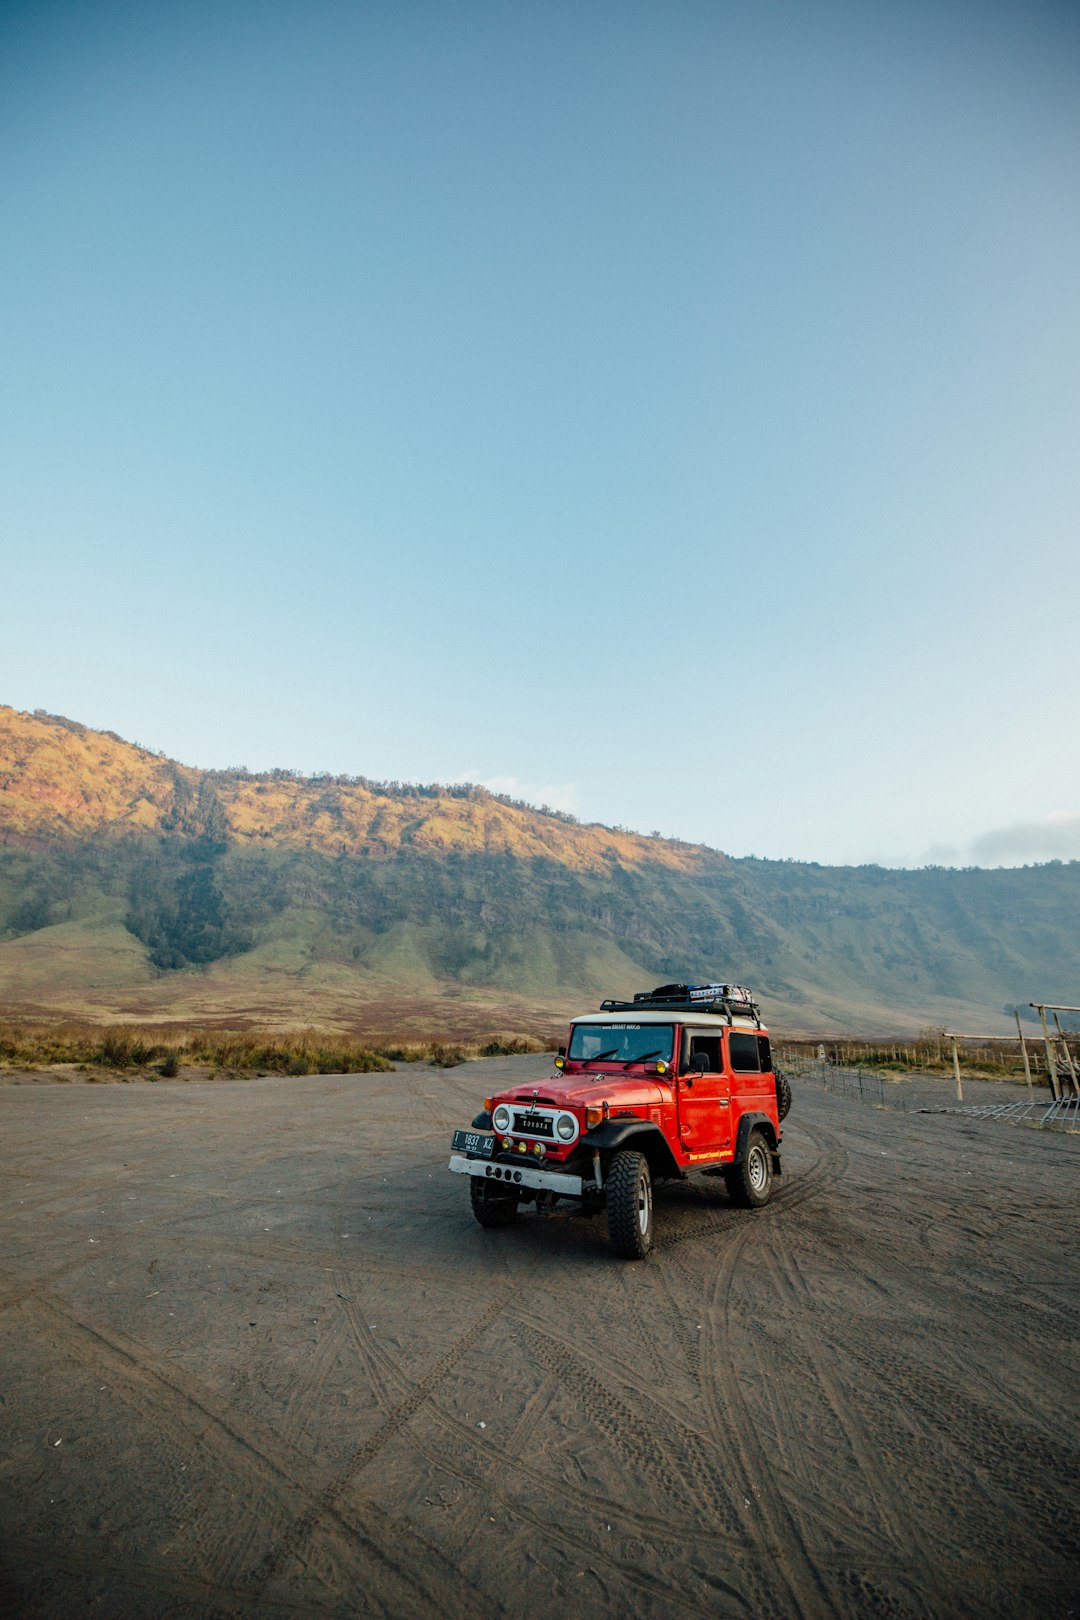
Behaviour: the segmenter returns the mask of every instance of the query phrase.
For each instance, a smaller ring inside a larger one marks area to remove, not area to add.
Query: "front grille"
[[[528,1113],[517,1113],[514,1117],[513,1134],[522,1135],[550,1140],[554,1140],[554,1121],[550,1116]]]

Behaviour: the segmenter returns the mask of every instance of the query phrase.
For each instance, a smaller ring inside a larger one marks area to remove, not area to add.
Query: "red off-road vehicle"
[[[483,1227],[502,1227],[514,1220],[521,1205],[532,1201],[542,1211],[562,1198],[589,1215],[606,1207],[610,1242],[619,1256],[643,1259],[653,1243],[653,1182],[701,1173],[723,1177],[731,1200],[753,1209],[766,1204],[780,1169],[781,1122],[791,1104],[790,1088],[773,1063],[768,1034],[751,993],[736,985],[667,985],[636,995],[631,1002],[604,1001],[599,1012],[579,1016],[571,1025],[568,1042],[555,1061],[559,1073],[544,1083],[509,1089],[486,1100],[471,1129],[454,1132],[449,1170],[469,1177],[473,1213]]]

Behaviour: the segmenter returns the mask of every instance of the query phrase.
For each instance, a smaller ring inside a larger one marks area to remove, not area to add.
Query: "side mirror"
[[[560,1045],[557,1050],[557,1055],[561,1057],[565,1058],[566,1054],[566,1049],[565,1045]]]

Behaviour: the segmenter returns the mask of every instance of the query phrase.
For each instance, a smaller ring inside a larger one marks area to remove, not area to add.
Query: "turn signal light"
[[[491,1111],[493,1099],[490,1097],[485,1097],[483,1100],[483,1110],[489,1112]]]
[[[586,1108],[586,1124],[589,1129],[602,1123],[603,1117],[603,1111],[602,1107],[595,1107],[591,1106]]]

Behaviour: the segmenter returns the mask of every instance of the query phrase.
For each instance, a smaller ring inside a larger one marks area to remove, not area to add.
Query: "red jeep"
[[[469,1176],[473,1214],[483,1227],[502,1227],[514,1220],[522,1203],[533,1202],[544,1211],[563,1198],[588,1215],[607,1208],[609,1240],[623,1258],[644,1259],[653,1240],[653,1182],[701,1173],[723,1176],[731,1200],[754,1209],[769,1201],[774,1175],[780,1173],[781,1122],[791,1104],[790,1087],[773,1063],[768,1034],[751,994],[737,985],[667,985],[636,995],[631,1002],[604,1001],[600,1012],[579,1016],[571,1025],[568,1043],[555,1060],[559,1073],[541,1084],[512,1088],[487,1099],[470,1129],[454,1132],[449,1170]]]

